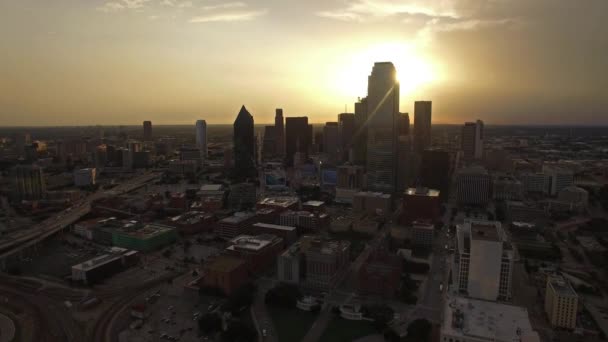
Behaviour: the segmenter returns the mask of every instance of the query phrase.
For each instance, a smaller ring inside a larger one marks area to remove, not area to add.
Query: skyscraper
[[[14,190],[13,196],[16,200],[37,200],[42,198],[46,190],[46,186],[43,169],[36,165],[18,165],[13,168]]]
[[[299,152],[303,154],[305,159],[307,159],[308,153],[312,143],[312,130],[308,123],[308,117],[289,117],[285,119],[285,136],[286,162],[287,166],[293,166],[293,160],[295,152]]]
[[[152,139],[152,122],[150,121],[144,121],[143,124],[143,140],[146,141],[151,141]]]
[[[421,186],[429,188],[440,190],[440,197],[444,200],[447,196],[449,190],[451,166],[450,155],[446,150],[432,149],[428,149],[422,152],[420,167],[419,180]]]
[[[278,155],[283,156],[285,155],[285,132],[284,125],[283,110],[277,107],[275,114],[275,127],[274,132],[276,143],[276,151]]]
[[[398,121],[398,135],[400,136],[409,135],[410,127],[410,121],[409,114],[407,113],[400,113]]]
[[[340,142],[340,150],[339,161],[344,162],[349,161],[350,154],[353,147],[353,137],[355,133],[356,126],[355,121],[355,115],[351,113],[343,113],[338,115],[339,130]]]
[[[262,150],[262,155],[264,160],[270,160],[278,155],[278,146],[276,130],[276,126],[272,125],[266,125],[264,131]]]
[[[367,156],[366,160],[368,180],[367,187],[371,190],[391,193],[395,191],[397,167],[397,136],[396,128],[399,115],[399,83],[396,77],[396,70],[393,64],[389,62],[380,62],[374,64],[371,74],[368,78],[367,115]]]
[[[233,140],[234,150],[234,160],[235,178],[243,180],[254,175],[255,171],[255,147],[254,124],[253,116],[248,112],[244,105],[243,105],[238,114],[233,126],[234,130]]]
[[[414,148],[417,153],[420,153],[431,146],[431,128],[432,106],[432,101],[415,101],[414,126]]]
[[[323,143],[324,151],[328,158],[329,162],[334,164],[338,162],[338,156],[340,148],[340,143],[339,126],[337,122],[327,122],[323,129],[323,135],[324,141]]]
[[[483,153],[484,125],[480,119],[475,122],[466,122],[462,128],[461,139],[461,148],[463,151],[463,155],[464,159],[470,161],[474,159],[478,160],[483,157]]]
[[[354,154],[354,163],[360,165],[366,165],[367,149],[367,98],[363,98],[354,104],[355,112],[355,131],[353,136]]]
[[[207,154],[207,125],[205,120],[197,120],[196,123],[196,144],[200,151],[203,158],[206,158]]]

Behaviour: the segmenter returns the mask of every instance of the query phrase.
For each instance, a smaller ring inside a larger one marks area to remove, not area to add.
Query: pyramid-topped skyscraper
[[[233,126],[234,130],[233,140],[234,146],[234,154],[235,178],[242,180],[255,176],[255,146],[254,123],[253,117],[243,105],[238,114]]]

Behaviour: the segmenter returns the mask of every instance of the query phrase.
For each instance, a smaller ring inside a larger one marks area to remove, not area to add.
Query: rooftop
[[[438,197],[440,193],[440,191],[424,187],[418,187],[416,188],[408,188],[405,192],[406,195],[411,196],[423,196],[434,197]]]
[[[221,223],[238,224],[246,221],[254,217],[256,214],[252,212],[238,212],[231,216],[227,217],[219,221]]]
[[[532,328],[526,308],[516,306],[487,301],[478,300],[459,297],[452,297],[447,300],[444,309],[444,321],[442,325],[442,334],[446,334],[452,336],[468,336],[477,340],[498,341],[520,341],[521,338],[531,338],[537,335]]]
[[[263,199],[258,202],[259,205],[266,205],[287,208],[298,203],[300,198],[296,197],[287,196],[283,196],[281,197],[268,197]]]
[[[356,194],[356,196],[374,197],[379,198],[386,199],[390,199],[391,196],[392,195],[379,192],[365,191],[361,191]]]
[[[470,226],[471,228],[471,239],[475,240],[500,241],[498,230],[496,225],[492,222],[482,222],[476,221],[478,222],[472,222]]]
[[[316,201],[313,200],[303,203],[304,206],[320,207],[324,205],[326,203],[323,201]]]
[[[148,239],[161,234],[174,230],[174,228],[169,226],[162,225],[153,223],[142,226],[135,223],[133,224],[129,224],[127,223],[121,227],[116,229],[117,232],[130,236],[142,239]]]
[[[207,263],[206,268],[208,270],[222,272],[230,272],[235,269],[245,264],[245,261],[239,258],[225,255],[221,255]]]
[[[201,186],[200,191],[208,191],[212,192],[219,191],[223,191],[223,185],[221,184],[209,184]]]
[[[278,239],[281,239],[276,236],[271,234],[263,234],[254,236],[248,235],[240,235],[229,241],[232,245],[226,248],[228,250],[242,250],[259,251],[272,244]]]
[[[259,227],[272,229],[288,231],[295,231],[297,227],[280,225],[273,224],[261,223],[257,223],[252,226],[257,227]]]
[[[548,280],[548,284],[559,296],[566,297],[577,297],[576,293],[567,280],[561,276],[551,276]]]

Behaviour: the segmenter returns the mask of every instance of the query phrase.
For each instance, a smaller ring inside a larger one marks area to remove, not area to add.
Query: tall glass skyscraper
[[[196,123],[196,143],[197,147],[201,150],[201,155],[205,158],[207,155],[207,125],[205,120],[197,120]]]
[[[234,133],[233,137],[234,149],[234,157],[235,177],[240,180],[255,176],[255,146],[254,125],[254,121],[253,117],[243,105],[234,123]]]
[[[369,190],[391,193],[395,192],[397,168],[397,128],[400,115],[399,110],[399,83],[396,76],[396,70],[393,64],[388,62],[375,63],[368,81],[367,112],[367,153],[366,164],[367,172],[367,186]]]

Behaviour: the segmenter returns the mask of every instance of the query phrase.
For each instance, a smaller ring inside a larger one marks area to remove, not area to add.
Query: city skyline
[[[230,123],[228,119],[245,103],[259,122],[272,122],[275,108],[284,108],[286,116],[309,116],[312,123],[331,121],[347,107],[349,113],[358,97],[365,95],[366,79],[374,62],[390,61],[396,65],[401,85],[400,112],[412,113],[415,100],[433,100],[433,123],[459,123],[482,117],[489,124],[608,124],[605,108],[608,104],[605,81],[600,70],[608,70],[606,55],[607,27],[601,23],[608,8],[606,1],[589,1],[583,6],[566,0],[525,2],[356,0],[352,1],[312,1],[296,5],[270,1],[111,0],[76,3],[62,0],[51,4],[34,1],[5,1],[0,5],[2,37],[7,53],[0,56],[0,70],[5,76],[0,93],[0,126],[130,124],[150,120],[158,124],[188,124],[202,117],[210,124]]]

